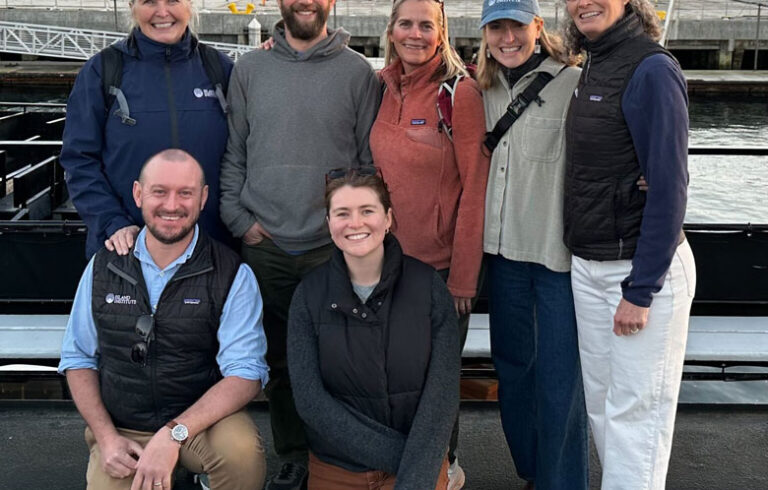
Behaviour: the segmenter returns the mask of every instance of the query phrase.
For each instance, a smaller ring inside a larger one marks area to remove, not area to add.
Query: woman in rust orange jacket
[[[390,188],[397,219],[396,234],[405,252],[435,267],[446,281],[459,315],[461,344],[465,340],[472,297],[476,296],[481,265],[485,190],[489,163],[481,150],[485,129],[484,111],[480,90],[449,43],[443,3],[435,0],[395,0],[387,29],[386,67],[380,73],[384,89],[382,103],[371,133],[370,142],[374,163],[380,168]],[[443,84],[447,85],[451,103],[441,116],[438,110],[438,92]],[[455,436],[452,441],[450,459],[454,463]],[[458,467],[452,464],[454,474]]]

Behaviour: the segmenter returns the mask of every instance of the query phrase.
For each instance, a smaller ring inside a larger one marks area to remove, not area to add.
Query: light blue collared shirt
[[[222,311],[217,336],[220,345],[216,360],[223,376],[235,376],[250,380],[261,380],[264,387],[269,379],[265,356],[267,345],[262,323],[263,303],[254,274],[246,264],[241,264],[230,289]],[[58,371],[63,374],[67,369],[98,369],[99,356],[96,326],[92,314],[91,299],[92,295],[93,257],[89,262],[81,278],[63,339],[61,357]],[[153,312],[164,288],[176,272],[191,256],[198,240],[199,231],[196,225],[192,241],[182,255],[162,270],[154,262],[146,247],[146,227],[139,233],[133,253],[140,262]]]

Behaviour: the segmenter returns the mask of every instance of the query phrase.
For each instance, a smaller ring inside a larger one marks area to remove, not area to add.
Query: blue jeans
[[[488,255],[487,267],[492,358],[499,378],[499,400],[502,424],[518,475],[524,479],[535,483],[537,490],[565,489],[576,490],[588,488],[588,446],[587,421],[580,365],[570,273],[554,272],[539,264],[509,260],[497,255]]]

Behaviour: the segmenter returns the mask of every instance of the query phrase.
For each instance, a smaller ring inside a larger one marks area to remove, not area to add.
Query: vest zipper
[[[623,238],[619,238],[619,248],[618,255],[617,259],[621,259],[623,251]]]
[[[171,48],[167,47],[165,51],[165,73],[167,88],[171,138],[171,148],[180,148],[178,129],[176,108],[175,107],[175,102],[173,94],[173,86],[170,67],[171,63]]]
[[[151,371],[153,402],[155,410],[155,416],[158,424],[163,424],[167,422],[167,420],[160,420],[160,412],[158,406],[158,402],[159,396],[157,388],[157,380],[156,369],[157,365],[156,358],[156,343],[152,343],[152,358],[155,362],[152,363]],[[167,294],[169,290],[168,284],[169,285],[174,282],[210,272],[214,270],[213,265],[198,271],[182,275],[175,274],[171,279],[163,290],[158,300],[157,305],[158,307],[164,303],[164,298]],[[153,318],[158,311],[154,309]],[[157,323],[155,323],[155,330],[157,330]],[[149,308],[152,308],[151,303]]]
[[[168,282],[176,282],[176,281],[204,274],[215,270],[213,266],[209,266],[209,267],[183,275],[176,275]]]
[[[584,80],[587,81],[589,77],[589,72],[591,65],[591,52],[588,51],[587,54],[588,58],[587,59],[587,63],[585,69],[585,75]]]

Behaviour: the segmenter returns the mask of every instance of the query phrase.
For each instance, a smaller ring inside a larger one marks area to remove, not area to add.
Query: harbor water
[[[749,156],[693,155],[689,161],[690,185],[686,223],[748,223],[768,224],[768,156]],[[690,100],[690,146],[730,146],[735,147],[768,146],[768,99],[755,97],[741,98],[725,98],[697,97]]]
[[[718,156],[691,155],[689,159],[690,187],[686,223],[699,223],[768,224],[768,156]],[[718,146],[743,147],[768,145],[768,99],[753,96],[727,97],[695,96],[690,100],[690,146]],[[768,381],[684,381],[681,388],[680,404],[725,403],[768,405]],[[42,92],[3,90],[0,94],[0,101],[53,102],[66,102],[66,95],[50,91]]]

